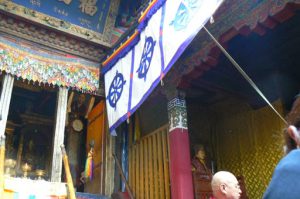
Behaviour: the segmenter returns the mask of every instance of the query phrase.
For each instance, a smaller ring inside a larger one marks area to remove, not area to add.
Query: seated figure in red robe
[[[208,167],[206,161],[206,154],[205,149],[203,145],[196,145],[194,148],[195,152],[195,156],[192,160],[192,169],[194,176],[201,179],[205,179],[210,180],[212,176],[211,170]]]

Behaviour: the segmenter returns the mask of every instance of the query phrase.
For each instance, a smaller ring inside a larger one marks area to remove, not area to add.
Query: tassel
[[[160,80],[161,86],[164,86],[164,83],[162,79]]]
[[[214,19],[213,16],[211,16],[210,21],[211,25],[212,24],[214,23]]]
[[[94,167],[93,158],[94,150],[95,149],[91,148],[88,154],[88,155],[85,166],[85,178],[90,180],[91,181],[93,177],[93,165]]]

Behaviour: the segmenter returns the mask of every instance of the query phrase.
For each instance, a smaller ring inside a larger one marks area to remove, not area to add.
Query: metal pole
[[[208,30],[204,25],[203,28],[224,54],[234,66],[248,82],[254,89],[262,98],[269,106],[280,118],[286,125],[288,124],[287,122],[281,115],[273,106],[269,101],[264,95],[254,82],[252,80],[246,73],[239,65],[231,56],[223,47],[217,40]]]
[[[118,169],[118,170],[120,173],[121,177],[123,181],[124,182],[125,182],[126,187],[125,187],[128,192],[131,199],[134,199],[134,197],[129,185],[125,177],[124,173],[122,169],[119,161],[116,155],[114,153],[113,156],[117,165]]]

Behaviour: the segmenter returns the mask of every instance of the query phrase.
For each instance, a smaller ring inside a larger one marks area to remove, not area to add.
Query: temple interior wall
[[[224,101],[208,108],[204,108],[194,104],[188,106],[189,124],[189,129],[191,140],[191,147],[195,144],[201,143],[205,145],[208,151],[209,160],[214,162],[216,170],[227,170],[232,172],[237,176],[243,176],[245,180],[247,195],[251,198],[261,198],[270,180],[273,170],[283,154],[283,141],[282,132],[284,124],[280,119],[270,108],[266,106],[258,109],[254,109],[247,104],[234,100],[232,101]],[[272,103],[279,112],[284,113],[281,101],[277,101]]]

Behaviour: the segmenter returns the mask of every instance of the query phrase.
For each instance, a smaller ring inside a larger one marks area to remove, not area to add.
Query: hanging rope
[[[203,27],[204,29],[216,44],[225,55],[230,61],[234,66],[248,82],[254,89],[262,98],[270,107],[280,118],[286,125],[288,124],[287,122],[281,115],[273,106],[260,90],[252,80],[239,65],[231,56],[223,47],[215,38],[208,30],[204,25]]]

